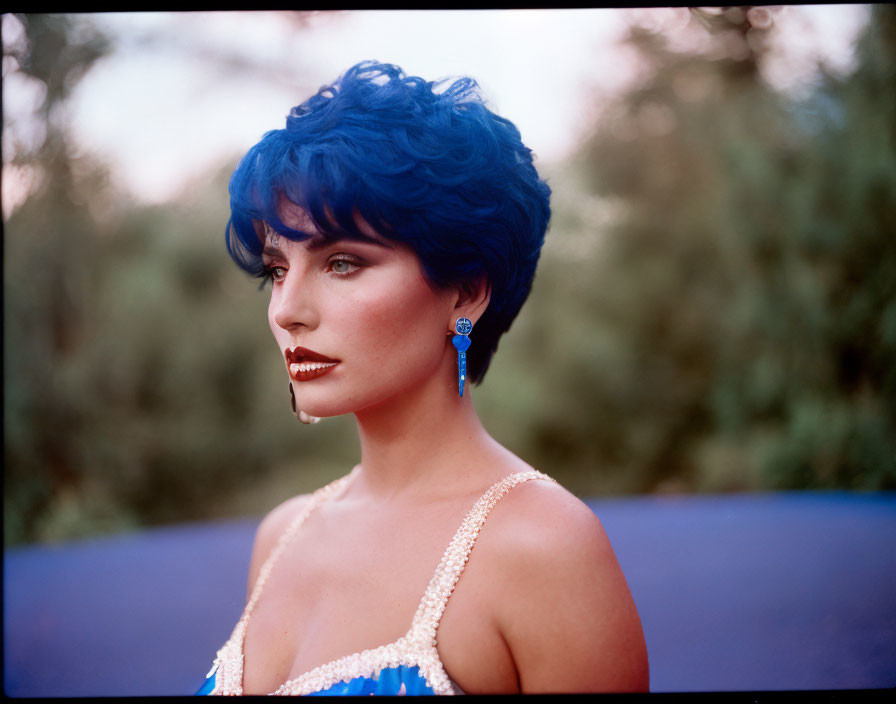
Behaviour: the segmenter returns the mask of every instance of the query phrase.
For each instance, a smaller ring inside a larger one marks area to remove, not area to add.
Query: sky
[[[465,74],[476,78],[492,109],[515,122],[525,142],[542,162],[558,161],[572,153],[603,99],[638,79],[638,64],[620,41],[633,19],[660,28],[674,41],[690,42],[685,8],[656,8],[644,10],[602,9],[530,10],[416,10],[324,12],[306,16],[303,24],[284,12],[104,13],[84,15],[113,37],[117,50],[97,63],[80,83],[72,100],[72,129],[79,146],[109,162],[114,178],[141,202],[162,202],[177,195],[191,180],[243,153],[268,130],[282,127],[288,110],[360,60],[375,59],[400,65],[409,74],[431,79]],[[868,17],[868,5],[787,6],[774,13],[778,33],[783,37],[777,69],[768,76],[789,91],[811,84],[815,58],[843,73],[851,67],[853,42]],[[14,113],[27,115],[28,89],[4,80],[4,106]],[[244,70],[246,62],[262,70]]]

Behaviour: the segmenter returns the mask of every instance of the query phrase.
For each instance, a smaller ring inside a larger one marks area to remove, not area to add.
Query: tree
[[[763,43],[755,35],[749,12],[727,13],[712,20],[708,53],[672,51],[663,36],[635,27],[628,38],[647,65],[647,80],[608,105],[576,168],[601,209],[614,214],[596,237],[585,217],[566,217],[566,237],[592,243],[591,251],[578,247],[578,257],[547,256],[540,277],[552,278],[539,325],[543,358],[556,361],[550,393],[570,410],[545,412],[529,429],[534,451],[592,477],[605,490],[643,491],[665,486],[702,490],[833,487],[875,489],[896,487],[896,426],[893,341],[896,300],[894,110],[892,93],[894,9],[878,5],[858,49],[859,67],[843,80],[827,74],[811,97],[802,101],[777,92],[762,80]],[[580,327],[571,337],[560,327],[573,321]]]
[[[28,533],[26,527],[53,502],[56,491],[64,496],[79,482],[77,459],[83,423],[79,399],[83,398],[83,377],[77,372],[77,351],[88,344],[86,312],[90,307],[90,268],[97,244],[87,198],[102,198],[105,176],[103,168],[75,153],[66,130],[66,102],[77,82],[110,48],[108,40],[87,23],[64,15],[4,15],[4,38],[19,31],[17,41],[4,45],[4,68],[9,63],[19,83],[36,84],[43,96],[32,117],[30,134],[38,137],[29,144],[16,125],[5,124],[4,179],[15,173],[32,175],[28,199],[4,223],[4,346],[5,532],[7,541],[19,541]]]
[[[223,229],[227,219],[227,181],[236,157],[186,188],[177,199],[162,206],[140,206],[112,186],[104,164],[74,149],[68,121],[68,98],[91,66],[113,48],[88,18],[56,15],[20,15],[3,19],[18,24],[21,39],[4,47],[16,82],[35,81],[46,95],[31,120],[42,139],[30,145],[27,130],[12,124],[14,151],[4,150],[4,168],[36,173],[31,190],[5,221],[5,336],[4,340],[5,536],[6,543],[76,538],[151,524],[260,513],[279,497],[317,487],[346,465],[353,443],[345,441],[350,428],[347,420],[328,423],[311,435],[296,432],[276,348],[269,340],[263,296],[235,267],[225,252]],[[261,80],[269,78],[266,65],[246,64]],[[322,447],[334,447],[325,461],[314,462]],[[240,57],[227,54],[224,62],[230,67]],[[214,62],[215,55],[204,49],[201,59]]]

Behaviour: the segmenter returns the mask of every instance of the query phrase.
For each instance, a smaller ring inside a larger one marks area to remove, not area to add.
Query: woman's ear
[[[476,279],[465,281],[457,286],[458,297],[454,308],[454,318],[465,317],[475,324],[485,311],[490,301],[491,290],[486,275],[482,274]]]

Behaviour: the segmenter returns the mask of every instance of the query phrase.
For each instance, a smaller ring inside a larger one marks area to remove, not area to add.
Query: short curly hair
[[[490,303],[471,334],[467,374],[472,381],[481,382],[501,335],[508,330],[529,293],[550,217],[550,189],[534,168],[531,150],[522,143],[518,128],[486,107],[475,80],[462,76],[439,92],[440,83],[406,75],[398,66],[364,60],[290,112],[284,129],[270,131],[241,159],[229,183],[231,216],[226,229],[227,248],[237,265],[254,276],[264,277],[259,226],[264,221],[285,237],[299,241],[309,236],[285,226],[277,209],[282,196],[307,212],[323,237],[364,237],[354,217],[358,215],[384,237],[410,246],[416,254],[431,285],[440,288],[486,279],[491,293]]]

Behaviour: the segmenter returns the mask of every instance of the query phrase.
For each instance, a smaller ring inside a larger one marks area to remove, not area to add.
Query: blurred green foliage
[[[628,40],[647,64],[646,79],[606,105],[576,161],[544,169],[554,190],[554,216],[533,292],[474,398],[485,423],[498,440],[581,495],[658,491],[718,491],[784,488],[896,489],[896,124],[896,10],[880,5],[860,41],[856,71],[844,78],[825,74],[807,97],[795,98],[776,92],[761,79],[762,45],[744,16],[703,17],[711,42],[709,52],[672,51],[661,35],[634,27]],[[32,170],[30,197],[4,222],[4,542],[66,539],[160,523],[260,514],[294,493],[307,491],[348,470],[359,456],[351,417],[303,428],[293,418],[279,354],[266,324],[266,296],[231,264],[222,242],[227,213],[226,182],[235,159],[164,206],[137,206],[111,182],[104,165],[73,148],[65,119],[67,98],[80,76],[113,47],[82,17],[25,15],[26,45],[5,51],[21,71],[46,85],[39,144],[18,144],[4,162]]]
[[[573,168],[595,208],[610,214],[607,224],[596,229],[581,206],[560,209],[552,238],[569,251],[548,250],[540,276],[542,284],[537,336],[554,344],[541,350],[538,358],[552,361],[551,386],[541,396],[562,399],[563,406],[531,429],[534,456],[553,456],[576,477],[599,476],[598,486],[626,491],[832,488],[879,489],[896,487],[896,339],[893,334],[896,306],[896,80],[896,23],[893,6],[877,6],[858,48],[858,68],[847,79],[825,74],[813,93],[801,101],[776,92],[761,79],[764,43],[743,12],[712,17],[710,55],[672,52],[663,36],[634,28],[628,40],[645,62],[647,79],[609,105]]]

